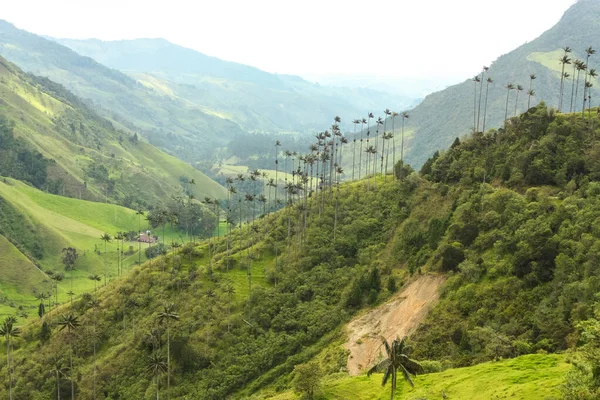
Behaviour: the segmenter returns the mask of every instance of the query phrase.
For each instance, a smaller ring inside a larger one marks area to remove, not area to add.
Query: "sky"
[[[271,72],[315,77],[328,75],[385,77],[448,80],[465,79],[477,73],[483,65],[488,65],[499,56],[537,37],[556,23],[574,0],[390,0],[346,1],[316,0],[289,1],[285,0],[171,0],[167,1],[139,0],[20,0],[2,2],[0,17],[23,29],[38,34],[64,38],[115,40],[141,38],[164,38],[172,42],[212,56],[253,66]]]

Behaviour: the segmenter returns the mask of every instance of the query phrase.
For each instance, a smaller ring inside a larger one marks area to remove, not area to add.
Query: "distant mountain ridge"
[[[523,112],[527,108],[530,74],[535,74],[537,78],[533,82],[533,88],[537,94],[532,99],[532,106],[543,100],[552,107],[558,107],[561,67],[558,58],[563,55],[562,47],[569,46],[574,50],[569,56],[573,59],[578,58],[585,61],[585,49],[591,46],[600,50],[600,0],[581,0],[567,10],[559,22],[536,39],[498,58],[490,67],[484,78],[490,77],[494,80],[489,89],[486,129],[500,127],[504,121],[507,91],[505,87],[508,83],[519,84],[524,87],[517,105],[514,90],[509,94],[508,117],[515,115],[515,104],[518,112]],[[471,133],[473,128],[474,82],[470,79],[428,96],[410,112],[407,128],[411,131],[406,158],[409,163],[420,167],[435,151],[448,147],[455,138]],[[565,83],[565,104],[563,111],[570,110],[572,82],[570,78]],[[575,109],[581,111],[582,103],[583,73],[579,82],[579,97],[575,102]],[[598,105],[598,83],[593,79],[592,106]],[[600,69],[600,53],[590,57],[590,67]],[[565,71],[572,75],[572,64]],[[473,71],[473,75],[481,75],[481,71]]]

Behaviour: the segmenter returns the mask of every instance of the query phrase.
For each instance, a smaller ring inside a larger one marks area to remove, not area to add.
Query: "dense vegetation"
[[[438,360],[446,366],[460,366],[542,351],[555,352],[589,342],[596,303],[599,230],[597,117],[556,114],[542,105],[507,123],[507,129],[493,130],[455,144],[426,163],[419,175],[398,164],[396,180],[381,175],[353,183],[321,187],[306,193],[289,190],[289,206],[236,227],[241,220],[229,218],[231,235],[198,243],[189,242],[137,268],[131,274],[44,317],[46,329],[37,324],[26,325],[22,338],[14,341],[15,398],[45,398],[56,391],[56,377],[35,372],[67,359],[70,335],[54,328],[69,312],[80,317],[72,335],[75,391],[83,398],[97,397],[104,398],[152,398],[158,391],[172,398],[244,398],[268,386],[276,392],[291,387],[293,366],[315,359],[325,375],[345,369],[346,355],[339,345],[343,336],[339,327],[361,308],[385,300],[413,274],[440,272],[450,276],[439,304],[412,340],[416,360]],[[579,373],[590,377],[588,390],[594,391],[595,353],[589,352]],[[59,383],[62,397],[69,398],[71,373],[67,371]],[[226,206],[228,215],[237,211],[233,206]]]

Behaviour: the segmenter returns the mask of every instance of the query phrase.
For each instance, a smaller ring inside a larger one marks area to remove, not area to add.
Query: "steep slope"
[[[600,146],[597,140],[600,130],[595,116],[558,115],[541,105],[508,122],[507,130],[476,135],[429,160],[421,171],[396,180],[381,177],[342,185],[337,191],[323,190],[306,199],[299,195],[292,206],[235,228],[230,236],[190,244],[136,268],[124,280],[117,280],[95,293],[87,293],[46,318],[51,326],[67,313],[76,313],[82,326],[74,333],[75,363],[73,379],[80,398],[92,398],[94,387],[106,398],[150,399],[167,392],[172,399],[191,397],[201,399],[248,398],[264,390],[283,392],[290,390],[295,365],[315,360],[325,375],[351,390],[354,381],[363,393],[382,394],[360,385],[376,380],[346,379],[334,374],[347,373],[346,324],[361,311],[386,302],[414,277],[434,272],[448,277],[440,292],[440,300],[410,339],[414,351],[410,356],[437,368],[463,366],[540,352],[559,352],[585,341],[581,322],[600,324],[594,319],[599,288],[600,232]],[[53,330],[49,339],[37,322],[25,326],[24,340],[16,344],[15,385],[17,396],[43,397],[56,392],[55,379],[33,372],[68,355],[68,337],[64,331]],[[487,394],[524,396],[533,392],[533,385],[518,385],[534,372],[535,357],[506,362],[523,371],[491,376],[507,385],[505,394],[486,386]],[[154,354],[162,365],[166,347],[170,349],[171,377],[148,375],[148,358]],[[475,392],[460,369],[443,376],[454,376],[452,395],[472,398]],[[537,377],[546,384],[557,385],[559,372],[567,369],[557,356],[538,361],[553,374],[551,378]],[[166,323],[161,313],[172,302],[179,317]],[[472,369],[489,373],[502,368],[499,363]],[[240,204],[248,197],[238,192],[231,204]],[[93,310],[89,303],[96,295],[101,304]],[[237,219],[237,208],[229,210],[229,218]],[[97,358],[95,375],[93,352],[95,343]],[[418,388],[419,395],[432,394]],[[556,394],[555,385],[546,393]],[[57,388],[66,394],[69,387]],[[434,382],[426,376],[421,382]]]
[[[99,116],[61,86],[46,79],[26,74],[4,59],[0,57],[0,116],[4,121],[0,126],[5,139],[15,150],[6,154],[0,162],[0,173],[31,182],[36,186],[55,193],[92,200],[109,199],[133,207],[144,207],[149,204],[158,204],[174,193],[183,191],[183,180],[196,180],[195,188],[185,184],[187,190],[199,197],[208,196],[222,199],[225,195],[225,189],[189,165],[144,142],[134,134],[115,129],[111,123]],[[23,152],[29,152],[27,157],[31,161],[24,161]],[[18,164],[23,164],[23,171],[14,167]]]
[[[208,113],[223,116],[234,121],[246,130],[266,132],[319,130],[328,124],[333,115],[341,115],[349,126],[350,117],[362,113],[368,109],[383,109],[390,106],[407,107],[412,99],[368,89],[319,86],[296,76],[271,74],[252,67],[225,61],[176,45],[162,39],[144,39],[108,42],[96,40],[55,39],[60,43],[107,66],[125,72],[147,87],[153,88],[168,97],[183,99],[197,105]]]
[[[549,106],[558,107],[561,69],[559,59],[563,54],[562,48],[568,46],[574,50],[569,57],[586,60],[585,50],[590,46],[597,48],[600,44],[600,31],[598,23],[600,16],[600,0],[580,0],[569,9],[555,26],[536,39],[499,58],[493,62],[484,78],[491,77],[494,81],[489,87],[486,129],[501,127],[505,116],[507,92],[505,86],[510,83],[523,85],[524,89],[519,95],[519,101],[517,105],[515,90],[510,93],[508,107],[508,117],[515,116],[515,105],[518,113],[525,111],[528,102],[529,76],[534,73],[538,78],[532,82],[536,95],[531,100],[533,105],[544,100]],[[418,168],[437,150],[448,147],[454,139],[471,133],[473,129],[474,101],[474,82],[470,79],[464,82],[427,96],[420,105],[410,111],[410,117],[407,121],[408,137],[406,160]],[[569,111],[571,105],[572,79],[566,81],[563,111]],[[583,100],[583,92],[584,73],[580,75],[578,97],[574,102],[574,108],[581,111]],[[598,82],[593,78],[592,105],[598,104],[597,92]],[[600,60],[597,55],[590,57],[590,68],[600,67]],[[479,128],[482,129],[484,104],[482,104]],[[566,72],[573,76],[572,65],[567,65]],[[399,138],[398,118],[395,137]],[[473,75],[481,75],[481,71],[473,71]],[[377,116],[382,110],[373,110]],[[485,101],[485,85],[482,93]],[[466,51],[477,51],[469,47]],[[476,94],[479,99],[479,86]],[[399,144],[397,139],[396,144],[399,151]]]
[[[237,125],[226,119],[205,113],[198,108],[179,100],[165,96],[161,93],[137,83],[135,80],[120,72],[106,67],[87,57],[83,57],[64,46],[36,35],[15,28],[12,24],[0,20],[0,54],[26,71],[37,75],[46,77],[65,86],[68,90],[85,100],[104,116],[133,130],[139,130],[154,143],[183,159],[196,161],[204,157],[210,157],[215,147],[223,144],[235,136],[244,133]],[[208,150],[207,144],[212,144]]]

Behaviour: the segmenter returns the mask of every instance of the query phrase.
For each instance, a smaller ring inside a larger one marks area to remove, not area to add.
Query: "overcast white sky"
[[[37,34],[73,38],[96,38],[107,40],[159,37],[213,56],[254,66],[272,72],[315,76],[323,74],[366,75],[402,77],[421,77],[434,76],[450,79],[470,77],[499,56],[536,37],[554,25],[574,0],[497,0],[493,2],[478,0],[378,0],[356,1],[303,0],[299,1],[273,0],[170,0],[166,1],[138,0],[16,0],[1,2],[0,17],[21,28]]]

